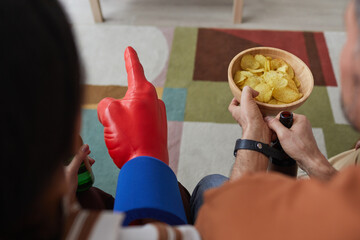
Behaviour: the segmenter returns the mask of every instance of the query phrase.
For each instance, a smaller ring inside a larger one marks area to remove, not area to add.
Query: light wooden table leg
[[[236,24],[238,24],[242,22],[243,3],[244,0],[234,0],[233,3],[233,22]]]
[[[100,4],[100,0],[89,0],[90,2],[91,7],[95,23],[96,22],[102,22],[104,21],[102,13]]]

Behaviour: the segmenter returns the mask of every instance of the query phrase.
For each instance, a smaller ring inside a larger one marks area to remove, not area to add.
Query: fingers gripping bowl
[[[260,102],[255,100],[260,110],[264,116],[272,115],[276,115],[282,111],[293,111],[302,105],[308,98],[313,90],[314,82],[313,76],[310,70],[306,64],[300,59],[294,55],[286,51],[280,49],[268,47],[258,47],[245,50],[236,55],[232,60],[229,65],[228,70],[228,80],[231,91],[235,98],[240,102],[241,94],[241,89],[235,84],[234,80],[234,76],[237,71],[242,70],[240,63],[242,58],[246,55],[252,55],[261,54],[267,57],[275,58],[284,60],[287,63],[293,68],[295,75],[300,82],[299,92],[303,95],[301,98],[291,103],[277,105],[266,103]]]

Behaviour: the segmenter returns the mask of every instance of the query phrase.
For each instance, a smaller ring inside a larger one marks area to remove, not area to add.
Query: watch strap
[[[277,159],[283,159],[288,158],[286,154],[274,148],[273,148],[267,144],[257,141],[245,139],[238,139],[236,142],[234,150],[234,155],[236,158],[236,154],[239,149],[251,150],[259,152],[267,156],[267,157],[271,157]]]

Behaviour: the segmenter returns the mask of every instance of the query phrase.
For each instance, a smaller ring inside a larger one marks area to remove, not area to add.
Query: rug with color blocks
[[[160,97],[166,104],[168,123],[168,143],[171,167],[179,179],[191,192],[199,180],[206,175],[216,173],[228,175],[234,160],[232,154],[236,139],[241,137],[241,129],[231,116],[227,109],[232,96],[227,81],[227,68],[230,61],[236,54],[245,49],[260,46],[267,46],[281,48],[294,54],[300,58],[310,67],[315,79],[315,87],[308,101],[295,112],[307,115],[311,122],[318,145],[324,155],[330,157],[351,148],[359,136],[351,127],[343,116],[340,103],[339,72],[340,53],[346,37],[344,32],[314,32],[246,30],[197,28],[188,28],[184,27],[172,28],[97,25],[93,26],[76,26],[75,30],[86,73],[85,98],[82,117],[82,135],[84,142],[90,145],[91,155],[96,161],[93,167],[96,186],[112,194],[115,193],[118,170],[108,155],[103,138],[103,129],[97,118],[96,105],[104,97],[122,98],[127,90],[127,80],[123,57],[123,53],[128,44],[137,50],[148,80],[154,84]]]

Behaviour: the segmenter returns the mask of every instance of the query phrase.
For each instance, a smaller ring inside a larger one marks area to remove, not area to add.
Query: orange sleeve
[[[205,240],[218,239],[256,239],[279,240],[283,239],[290,240],[347,239],[360,239],[360,167],[352,167],[339,173],[329,182],[322,182],[315,180],[295,180],[279,174],[271,173],[260,173],[245,176],[234,182],[227,183],[222,187],[206,192],[204,204],[200,210],[195,226]]]

